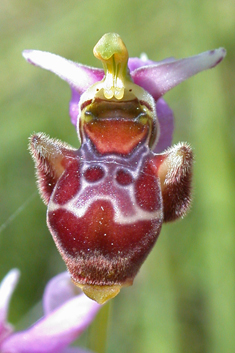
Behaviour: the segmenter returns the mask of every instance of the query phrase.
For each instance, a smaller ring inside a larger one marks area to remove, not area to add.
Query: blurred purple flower
[[[130,58],[128,62],[131,77],[134,83],[142,87],[152,95],[156,103],[156,109],[161,131],[159,140],[154,150],[155,153],[160,153],[171,145],[174,126],[173,112],[161,97],[168,91],[190,77],[202,71],[216,66],[226,56],[226,51],[224,48],[208,51],[192,57],[178,60],[171,58],[166,59],[159,62],[155,62],[147,59],[146,54],[139,58]],[[70,105],[70,114],[72,123],[76,126],[79,109],[79,101],[82,94],[92,85],[104,77],[104,73],[103,69],[99,69],[76,63],[51,53],[35,50],[24,50],[23,55],[28,62],[35,65],[51,71],[70,84],[72,95]]]
[[[24,331],[13,333],[13,327],[7,323],[7,318],[9,303],[12,295],[19,278],[19,271],[13,268],[2,281],[0,285],[0,353],[84,353],[89,351],[75,347],[68,347],[88,326],[92,322],[100,307],[100,305],[86,297],[71,281],[68,273],[63,273],[50,280],[45,289],[43,299],[44,317],[39,320],[28,329]]]

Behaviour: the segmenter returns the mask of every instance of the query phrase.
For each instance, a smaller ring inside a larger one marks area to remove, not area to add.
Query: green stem
[[[94,352],[97,353],[105,353],[106,349],[109,322],[111,305],[110,301],[109,301],[101,308],[95,319],[89,329],[88,336],[88,348]]]

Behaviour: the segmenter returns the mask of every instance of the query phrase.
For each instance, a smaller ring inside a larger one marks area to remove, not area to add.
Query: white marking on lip
[[[80,189],[76,195],[64,205],[57,204],[52,201],[57,188],[55,188],[48,206],[48,212],[52,212],[61,209],[71,212],[75,217],[80,218],[84,216],[93,203],[100,201],[108,201],[111,205],[114,212],[113,221],[118,224],[131,224],[140,221],[150,221],[156,219],[162,219],[163,215],[162,206],[161,195],[159,195],[159,208],[153,211],[146,211],[138,206],[135,195],[135,183],[139,176],[143,166],[143,161],[150,151],[145,150],[140,154],[138,150],[136,154],[129,159],[122,160],[119,156],[106,156],[105,160],[99,157],[94,156],[90,161],[85,158],[81,166],[81,185]],[[86,181],[82,174],[92,165],[95,166],[100,166],[104,171],[104,176],[94,183]],[[117,171],[120,169],[128,171],[132,176],[133,182],[124,186],[119,184],[115,179]],[[160,193],[160,185],[158,181],[158,189]],[[104,211],[104,207],[102,205],[100,209]]]
[[[61,206],[52,202],[51,201],[47,212],[53,212],[59,209],[62,209],[71,213],[78,218],[80,218],[84,216],[90,206],[95,202],[99,200],[108,201],[112,204],[114,212],[114,222],[118,224],[130,224],[135,223],[139,221],[150,221],[154,219],[162,219],[162,210],[160,207],[158,210],[151,212],[145,211],[136,205],[132,207],[136,212],[132,215],[126,216],[122,214],[116,202],[111,197],[107,196],[106,197],[102,196],[102,197],[93,198],[86,203],[86,206],[78,208],[78,207],[72,205],[71,202]]]

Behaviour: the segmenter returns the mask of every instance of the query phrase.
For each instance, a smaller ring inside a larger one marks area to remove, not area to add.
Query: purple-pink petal
[[[147,59],[147,58],[146,54],[141,54],[141,56],[140,58],[136,57],[133,57],[129,58],[128,63],[128,67],[130,71],[131,72],[141,67],[145,66],[156,65],[160,65],[164,63],[169,63],[176,60],[172,57],[170,57],[157,62]]]
[[[162,64],[153,65],[140,67],[135,70],[131,73],[132,78],[136,84],[142,87],[150,93],[156,101],[163,95],[168,91],[188,78],[204,70],[215,67],[226,55],[226,51],[223,47],[215,50],[205,52],[195,56],[179,60],[162,62]]]
[[[77,122],[79,109],[79,105],[80,95],[75,88],[71,88],[71,99],[69,105],[69,112],[71,119],[72,124],[76,126],[75,127],[77,126]]]
[[[161,98],[156,102],[156,107],[157,115],[160,127],[160,134],[158,142],[153,151],[153,152],[157,153],[161,153],[162,152],[166,149],[171,146],[172,142],[173,135],[174,129],[174,117],[173,112],[164,100],[165,99]]]
[[[84,294],[80,294],[67,302],[47,316],[43,318],[26,331],[16,333],[5,340],[1,348],[2,353],[16,352],[19,353],[60,353],[84,331],[92,321],[100,308],[100,305],[86,297]]]
[[[142,57],[140,58],[136,57],[132,57],[128,59],[128,67],[130,71],[131,72],[143,66],[153,65],[157,63],[153,61],[146,58],[146,59]]]
[[[1,344],[4,339],[8,336],[9,336],[13,329],[11,325],[7,323],[7,319],[9,307],[10,300],[16,286],[17,285],[20,274],[19,270],[16,269],[12,269],[5,277],[2,281],[0,285],[0,352],[1,350]]]
[[[44,291],[43,300],[43,304],[44,314],[47,315],[53,311],[58,308],[66,302],[72,299],[83,292],[80,289],[72,283],[71,278],[68,272],[63,272],[52,278],[48,283]]]
[[[24,58],[30,63],[50,71],[54,73],[67,82],[68,82],[71,88],[76,88],[77,92],[81,94],[89,87],[96,82],[101,80],[103,78],[104,74],[103,70],[91,67],[76,63],[72,61],[66,59],[58,55],[47,52],[36,50],[24,50],[23,53]]]

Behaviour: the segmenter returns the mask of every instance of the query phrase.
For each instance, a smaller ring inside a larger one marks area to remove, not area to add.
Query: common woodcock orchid
[[[225,50],[221,48],[183,60],[168,59],[155,63],[147,59],[128,59],[128,52],[119,35],[110,33],[103,36],[94,48],[94,55],[102,62],[104,70],[92,68],[77,64],[50,53],[28,50],[24,51],[23,55],[29,62],[52,71],[68,82],[72,89],[72,98],[70,104],[71,121],[76,125],[81,147],[77,150],[66,144],[48,137],[43,133],[34,134],[30,139],[30,149],[36,165],[39,191],[47,207],[47,223],[56,245],[64,260],[71,275],[72,281],[83,290],[86,295],[101,304],[116,296],[122,287],[131,285],[138,271],[158,238],[163,222],[173,221],[185,215],[190,206],[193,157],[191,147],[185,142],[170,147],[173,127],[173,113],[161,96],[170,89],[189,77],[203,70],[216,66],[225,57]]]

